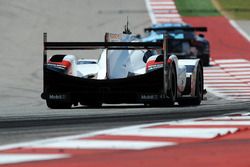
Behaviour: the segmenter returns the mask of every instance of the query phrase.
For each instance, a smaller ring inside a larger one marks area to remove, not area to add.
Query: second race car
[[[210,44],[208,40],[206,39],[204,34],[198,34],[198,35],[194,32],[206,32],[208,28],[204,27],[192,27],[191,25],[182,23],[163,23],[161,24],[155,24],[151,26],[153,27],[145,28],[144,30],[146,34],[142,39],[143,41],[148,42],[162,41],[163,39],[164,34],[169,34],[170,37],[174,39],[187,39],[187,41],[174,41],[170,43],[171,47],[169,48],[173,49],[168,52],[172,53],[171,52],[175,54],[180,58],[185,58],[183,59],[192,58],[200,58],[202,61],[204,66],[209,66],[210,62]]]

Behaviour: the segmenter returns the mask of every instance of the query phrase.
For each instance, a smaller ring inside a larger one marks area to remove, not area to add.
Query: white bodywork
[[[68,74],[79,77],[87,78],[104,79],[108,78],[109,79],[114,79],[125,78],[131,76],[145,74],[146,70],[145,71],[146,64],[143,60],[143,57],[146,51],[147,50],[110,50],[104,49],[100,56],[99,60],[91,59],[82,59],[76,60],[76,57],[72,55],[66,55],[64,59],[70,61],[72,65],[72,69],[73,73]],[[137,42],[134,35],[114,34],[107,34],[106,37],[106,41],[111,42]]]
[[[109,50],[108,53],[108,59],[107,56],[107,50],[105,49],[101,54],[99,61],[91,59],[81,59],[77,61],[76,60],[75,55],[74,57],[74,61],[71,61],[72,59],[72,55],[67,55],[66,54],[65,59],[69,59],[71,62],[71,64],[74,64],[71,69],[75,72],[71,75],[75,76],[87,78],[95,76],[95,79],[107,79],[105,78],[114,79],[125,78],[131,76],[145,74],[146,70],[145,71],[146,64],[147,63],[143,62],[143,57],[145,53],[145,51],[141,50]],[[71,59],[67,58],[70,57]],[[107,66],[108,63],[108,68]]]
[[[196,78],[197,68],[200,61],[199,59],[178,59],[175,55],[171,55],[169,59],[173,60],[175,62],[177,75],[177,90],[178,96],[181,96],[181,92],[183,92],[185,88],[187,83],[186,82],[187,80],[185,79],[191,77],[191,94],[189,94],[193,97],[195,97]]]
[[[78,76],[84,77],[88,78],[96,76],[97,72],[98,74],[99,68],[99,67],[97,63],[97,60],[93,59],[79,59],[77,62],[77,68]]]
[[[108,70],[108,78],[111,79],[125,78],[129,76],[144,74],[145,74],[145,70],[146,64],[147,63],[143,62],[143,58],[145,51],[139,50],[112,50],[114,51],[109,51],[108,58],[108,65],[109,63]]]
[[[105,49],[101,54],[101,55],[97,64],[98,64],[99,70],[97,74],[97,78],[95,79],[106,79],[107,67],[106,58],[107,52],[106,54],[107,50]]]
[[[78,76],[77,65],[77,60],[75,56],[73,55],[66,55],[63,59],[63,61],[67,61],[71,63],[71,67],[70,65],[68,72],[68,75]]]
[[[107,78],[112,79],[125,78],[129,76],[144,74],[145,74],[146,70],[145,68],[147,64],[143,61],[143,57],[146,51],[144,50],[108,50],[107,63]],[[106,41],[109,42],[139,42],[137,38],[133,35],[117,34],[108,33],[107,35],[106,33]]]
[[[176,65],[177,81],[177,87],[178,92],[183,92],[185,88],[186,84],[186,72],[187,74],[186,66],[180,63],[179,64],[180,60],[174,55],[172,55],[168,58],[171,59],[173,62],[174,60],[175,65]]]
[[[198,59],[181,59],[183,60],[179,60],[179,64],[182,65],[186,66],[187,67],[193,68],[193,70],[189,71],[186,72],[186,77],[188,77],[192,76],[191,79],[191,96],[195,96],[196,78],[197,68],[200,60]]]

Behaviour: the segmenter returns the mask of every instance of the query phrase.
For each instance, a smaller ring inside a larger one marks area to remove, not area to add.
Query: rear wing
[[[45,42],[44,45],[44,49],[47,50],[84,50],[99,49],[103,49],[122,50],[134,50],[139,49],[137,50],[144,49],[158,49],[162,48],[162,43],[160,42],[117,42]]]
[[[47,62],[47,51],[50,50],[90,50],[101,49],[120,50],[139,50],[146,49],[153,50],[162,49],[164,50],[162,42],[47,42],[47,33],[44,33],[43,44],[44,45],[43,56],[44,57],[43,62],[45,65]]]
[[[183,31],[189,31],[193,32],[191,31],[202,32],[207,32],[207,27],[156,27],[152,28],[154,27],[148,27],[150,28],[146,28],[145,27],[144,32],[155,31],[159,31],[163,30],[171,32],[172,31],[182,30]]]

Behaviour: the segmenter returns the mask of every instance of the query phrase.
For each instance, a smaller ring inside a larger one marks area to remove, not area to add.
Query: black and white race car
[[[91,107],[99,107],[104,103],[114,104],[115,103],[140,103],[148,105],[161,106],[175,105],[175,101],[182,105],[199,105],[203,97],[203,67],[200,59],[179,59],[175,54],[168,54],[167,47],[169,40],[166,36],[162,42],[141,42],[135,35],[127,34],[116,34],[106,33],[104,42],[47,42],[47,35],[44,33],[44,52],[43,71],[44,77],[42,98],[45,99],[49,108],[68,108],[79,104]],[[64,50],[101,50],[99,60],[82,58],[78,59],[76,55],[68,54],[63,54]],[[50,59],[47,59],[48,55],[48,51],[52,52],[56,50],[62,54],[49,55]]]

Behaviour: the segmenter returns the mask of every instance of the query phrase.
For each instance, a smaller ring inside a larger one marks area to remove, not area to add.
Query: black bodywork
[[[132,103],[145,102],[149,100],[154,100],[165,99],[163,88],[163,68],[143,75],[135,76],[130,77],[121,79],[107,79],[103,80],[89,79],[77,77],[72,76],[58,72],[45,66],[45,76],[44,80],[45,88],[43,95],[44,99],[53,100],[64,101],[64,100],[73,104],[79,102],[82,104],[87,105],[92,102],[113,103]],[[151,95],[155,96],[150,98]]]

